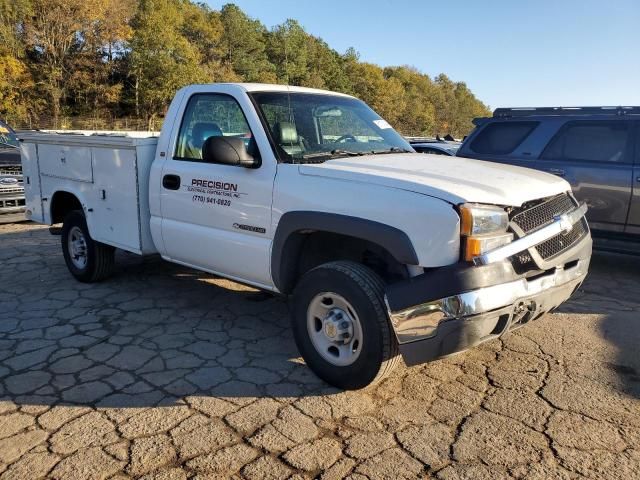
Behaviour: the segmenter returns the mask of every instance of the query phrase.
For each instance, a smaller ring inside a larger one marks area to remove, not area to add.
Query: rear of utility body
[[[25,132],[21,134],[28,218],[46,224],[60,223],[71,208],[82,211],[92,241],[143,255],[158,253],[166,260],[230,278],[266,290],[301,297],[307,275],[320,285],[325,277],[338,284],[351,278],[370,284],[375,308],[365,312],[385,315],[378,327],[391,330],[393,346],[386,343],[384,358],[392,358],[397,347],[409,366],[463,350],[531,321],[562,304],[585,279],[591,253],[591,240],[583,212],[562,180],[541,173],[466,159],[446,159],[413,153],[331,160],[318,164],[279,163],[274,142],[249,94],[253,90],[284,90],[288,87],[223,84],[186,87],[178,92],[169,109],[160,135],[50,134]],[[231,98],[242,111],[259,155],[259,166],[252,168],[179,159],[179,134],[191,100],[211,93]],[[370,271],[326,254],[326,264],[312,263],[307,271],[301,250],[308,236],[315,233],[368,243],[405,271],[404,278],[395,278],[379,288]],[[461,234],[460,205],[480,203],[508,210],[514,241],[476,258],[475,263],[460,259],[466,240]],[[380,378],[380,373],[362,373],[361,381],[347,381],[345,372],[334,375],[319,368],[309,345],[301,344],[294,320],[294,335],[306,361],[323,379],[343,388],[356,388]],[[344,327],[332,309],[321,321],[323,341],[334,342],[336,335],[355,335],[357,329]],[[291,315],[302,317],[313,315],[294,302]],[[329,95],[329,93],[294,88],[292,92]],[[334,297],[339,304],[346,293]]]
[[[31,132],[20,132],[27,211],[25,216],[32,221],[52,225],[63,221],[62,210],[73,197],[84,212],[93,240],[141,255],[157,253],[150,231],[149,196],[149,177],[158,138],[104,135],[66,134]]]

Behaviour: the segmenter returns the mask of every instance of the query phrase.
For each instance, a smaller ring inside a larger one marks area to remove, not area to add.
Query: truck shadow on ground
[[[561,312],[597,315],[601,317],[597,325],[602,338],[606,343],[616,349],[616,360],[605,365],[616,374],[619,388],[625,393],[636,398],[640,398],[640,306],[640,257],[595,251],[592,259],[589,275],[577,294],[557,311]]]
[[[286,300],[245,286],[163,261],[159,257],[143,258],[118,252],[116,272],[113,277],[99,284],[85,285],[74,280],[67,271],[59,251],[59,238],[42,231],[33,239],[21,234],[1,234],[0,311],[0,398],[20,404],[73,404],[117,408],[175,404],[185,397],[206,395],[224,398],[260,397],[297,397],[338,393],[313,374],[301,361],[291,334]]]

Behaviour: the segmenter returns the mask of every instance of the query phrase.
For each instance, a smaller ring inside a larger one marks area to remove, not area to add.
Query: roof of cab
[[[221,83],[216,84],[218,85],[227,85],[240,87],[247,92],[291,92],[308,93],[343,96],[353,98],[352,96],[342,93],[319,89],[305,87],[260,83]]]

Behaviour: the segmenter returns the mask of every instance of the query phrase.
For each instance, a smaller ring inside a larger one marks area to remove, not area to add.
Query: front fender
[[[282,228],[281,220],[290,215],[296,220],[296,212],[315,212],[318,218],[325,217],[323,211],[335,218],[342,217],[339,225],[354,224],[348,231],[350,235],[368,240],[371,233],[363,226],[366,221],[370,225],[378,224],[387,227],[379,230],[401,232],[402,235],[377,234],[379,237],[401,239],[390,243],[393,247],[385,249],[402,263],[427,268],[439,267],[455,263],[459,260],[460,250],[459,217],[453,205],[441,199],[416,192],[368,183],[365,175],[362,181],[348,181],[320,176],[302,175],[298,172],[299,165],[279,164],[274,186],[272,213],[272,223],[274,235],[286,239],[287,235],[276,233]],[[282,250],[283,241],[272,245],[272,257],[279,254],[285,260],[296,261],[289,258],[289,244]],[[282,279],[280,262],[272,263],[272,278],[276,284]],[[313,230],[315,226],[298,223],[297,227]],[[411,245],[411,249],[398,250],[397,244]],[[414,252],[417,259],[404,253],[397,252]]]
[[[272,278],[278,290],[284,292],[288,291],[290,287],[286,272],[291,270],[298,258],[290,253],[297,251],[302,237],[295,234],[299,232],[318,231],[340,234],[369,241],[385,249],[400,263],[410,265],[415,265],[419,263],[418,257],[411,241],[406,233],[394,227],[379,222],[340,214],[312,211],[292,211],[284,214],[280,220],[274,238],[271,255]]]

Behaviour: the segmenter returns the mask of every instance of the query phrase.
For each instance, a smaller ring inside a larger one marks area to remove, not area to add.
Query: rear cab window
[[[603,162],[623,163],[628,161],[626,153],[630,137],[630,121],[584,121],[573,121],[566,123],[551,141],[540,158],[544,160],[557,160]]]
[[[501,122],[492,122],[479,132],[475,139],[471,142],[470,147],[472,151],[479,154],[494,155],[504,155],[512,153],[533,131],[539,125],[539,121],[505,121]]]

